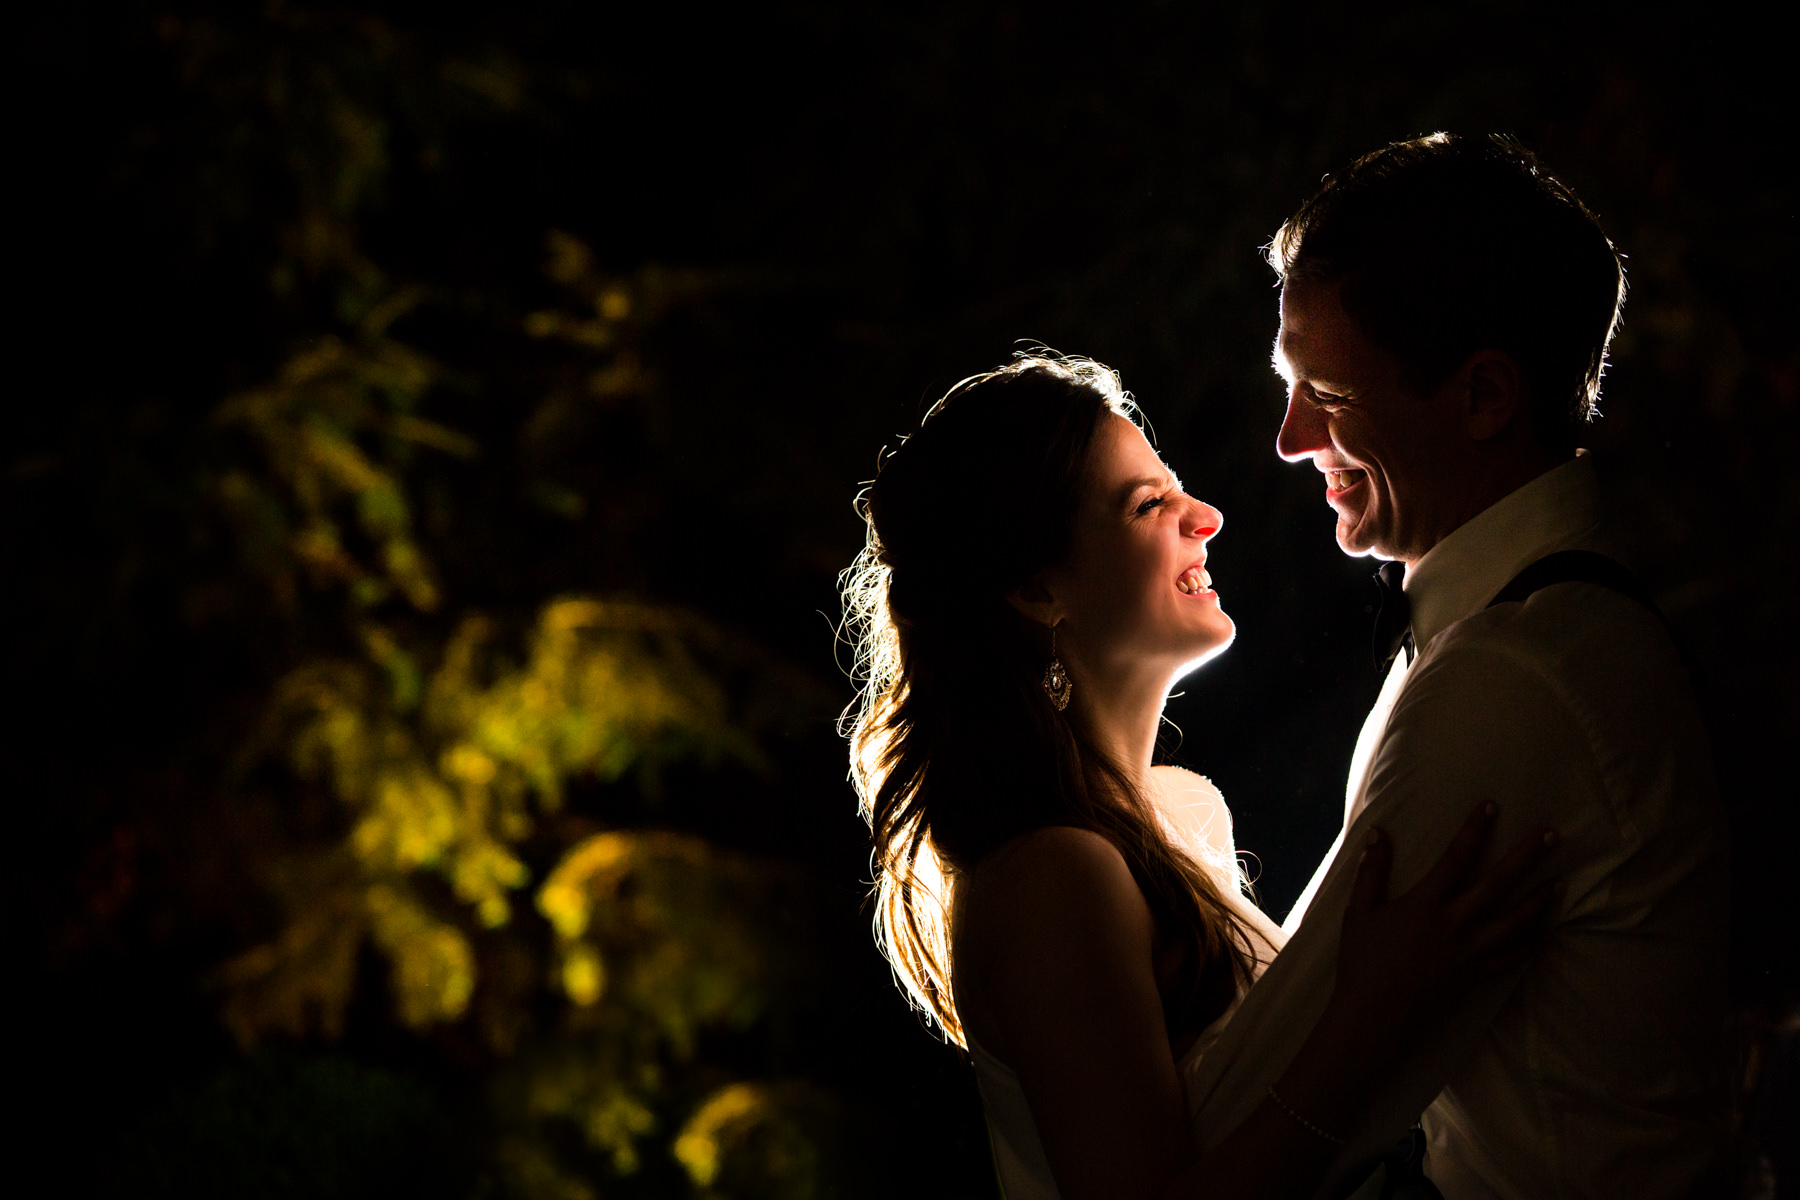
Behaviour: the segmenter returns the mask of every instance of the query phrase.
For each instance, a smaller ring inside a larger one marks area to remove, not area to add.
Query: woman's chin
[[[1235,639],[1236,631],[1235,626],[1228,618],[1224,618],[1222,629],[1196,646],[1192,657],[1185,661],[1178,672],[1178,678],[1186,675],[1197,669],[1228,649]]]

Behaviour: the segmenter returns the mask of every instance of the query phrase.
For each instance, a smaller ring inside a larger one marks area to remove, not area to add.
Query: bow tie
[[[1382,592],[1382,599],[1377,613],[1371,645],[1373,661],[1385,676],[1394,660],[1404,647],[1408,666],[1412,662],[1415,650],[1409,601],[1402,587],[1406,566],[1396,560],[1381,565],[1374,577]]]

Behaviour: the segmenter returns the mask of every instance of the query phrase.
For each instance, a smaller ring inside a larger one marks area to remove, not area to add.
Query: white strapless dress
[[[1252,973],[1258,978],[1285,940],[1281,930],[1238,889],[1230,816],[1217,789],[1204,777],[1173,768],[1158,768],[1154,774],[1163,794],[1158,798],[1172,835],[1188,847],[1218,878],[1222,892],[1238,911],[1258,952]],[[1014,1071],[970,1038],[969,1048],[987,1122],[994,1161],[1004,1200],[1061,1200],[1022,1087]],[[1184,1088],[1208,1050],[1237,1011],[1245,993],[1241,991],[1230,1008],[1204,1029],[1176,1065]]]

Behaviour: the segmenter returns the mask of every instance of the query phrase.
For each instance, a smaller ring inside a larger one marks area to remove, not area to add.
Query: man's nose
[[[1286,461],[1297,462],[1329,446],[1325,418],[1319,408],[1305,392],[1304,385],[1297,384],[1289,390],[1287,406],[1277,440],[1277,454]]]

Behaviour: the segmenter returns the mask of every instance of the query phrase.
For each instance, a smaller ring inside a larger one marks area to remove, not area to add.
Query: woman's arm
[[[1192,1158],[1195,1151],[1152,965],[1155,930],[1149,907],[1117,850],[1097,833],[1053,826],[1017,839],[989,858],[972,877],[958,885],[955,983],[959,1015],[972,1038],[1013,1069],[1021,1082],[1057,1185],[1066,1200],[1148,1197]]]
[[[1049,828],[1020,839],[980,869],[959,906],[957,987],[959,1008],[972,1037],[1012,1067],[1020,1079],[1059,1188],[1068,1200],[1309,1196],[1331,1168],[1342,1147],[1320,1132],[1348,1135],[1359,1127],[1367,1081],[1414,1022],[1481,973],[1503,968],[1518,957],[1519,933],[1543,906],[1544,894],[1519,897],[1514,890],[1548,843],[1532,838],[1470,884],[1468,877],[1488,831],[1490,815],[1477,810],[1424,883],[1391,903],[1384,900],[1388,843],[1371,845],[1357,878],[1357,897],[1346,920],[1344,960],[1329,1007],[1275,1088],[1288,1112],[1269,1098],[1204,1158],[1196,1158],[1151,963],[1155,928],[1147,906],[1119,853],[1098,834]]]
[[[1532,869],[1555,842],[1555,834],[1542,830],[1528,837],[1492,867],[1477,874],[1473,869],[1490,835],[1496,808],[1485,803],[1472,812],[1426,877],[1407,893],[1389,902],[1385,891],[1393,847],[1381,831],[1374,831],[1359,862],[1344,923],[1337,977],[1329,1004],[1289,1066],[1248,1118],[1158,1193],[1167,1200],[1210,1196],[1269,1197],[1313,1195],[1341,1155],[1345,1141],[1361,1131],[1373,1081],[1404,1045],[1479,979],[1516,968],[1537,942],[1531,935],[1553,894],[1555,884],[1526,885]]]

